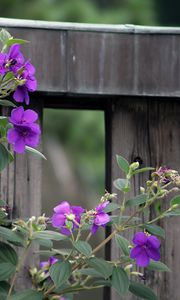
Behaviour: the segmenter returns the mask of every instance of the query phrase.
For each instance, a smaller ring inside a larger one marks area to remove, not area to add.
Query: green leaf
[[[9,47],[10,46],[14,44],[24,44],[29,42],[27,40],[19,39],[15,39],[11,37],[11,38],[7,40],[6,45],[7,46]]]
[[[2,106],[13,107],[17,107],[14,103],[8,100],[0,100],[0,105]]]
[[[7,42],[12,36],[11,35],[7,30],[3,29],[0,31],[0,41],[3,45],[7,43]]]
[[[165,238],[165,232],[163,228],[157,225],[153,224],[144,224],[143,227],[144,228],[150,233],[161,237],[164,238]]]
[[[151,261],[148,267],[149,270],[157,271],[162,272],[171,272],[171,271],[168,267],[168,266],[163,263],[159,261],[158,262],[154,261]]]
[[[108,263],[108,262],[101,258],[99,258],[93,257],[95,258],[91,258],[88,263],[90,267],[94,268],[94,269],[102,275],[105,279],[109,278],[112,274],[112,268],[111,264]]]
[[[101,285],[111,287],[111,281],[109,280],[96,279],[96,280],[97,281],[93,282],[93,286],[97,286]]]
[[[129,165],[128,161],[121,156],[120,155],[116,155],[116,157],[118,165],[122,171],[126,173],[127,175],[129,171]]]
[[[39,245],[43,246],[47,248],[52,249],[53,245],[53,242],[49,239],[45,239],[38,238],[34,239],[34,242],[38,244]]]
[[[117,245],[121,250],[123,253],[123,254],[128,256],[130,252],[130,250],[128,246],[129,246],[129,241],[125,238],[118,234],[115,235],[115,240]]]
[[[74,242],[74,244],[73,244],[76,250],[86,256],[86,257],[90,257],[92,254],[92,248],[90,244],[84,241],[79,241],[81,240]]]
[[[135,282],[131,281],[129,288],[129,291],[135,295],[141,298],[149,300],[158,300],[157,296],[154,293],[151,289],[143,284],[142,284]]]
[[[1,242],[0,243],[0,281],[6,280],[7,279],[12,276],[16,269],[16,265],[18,260],[17,255],[14,249],[8,244]]]
[[[13,263],[6,262],[2,262],[1,264],[0,262],[0,281],[1,281],[5,280],[9,278],[14,274],[16,269],[15,265],[11,264]]]
[[[1,126],[6,127],[6,126],[8,122],[8,118],[4,116],[0,116],[0,124]]]
[[[123,179],[119,178],[117,179],[113,182],[113,183],[115,187],[119,190],[123,192],[128,192],[130,189],[130,183],[128,179]]]
[[[67,239],[67,236],[60,233],[48,230],[44,231],[34,232],[33,234],[32,239],[41,239],[54,240],[59,241]]]
[[[5,227],[0,226],[0,236],[4,239],[10,242],[17,243],[15,244],[23,245],[24,243],[24,238],[21,234],[11,230]]]
[[[83,275],[95,277],[100,278],[98,277],[102,277],[102,275],[97,271],[92,268],[84,268],[86,269],[81,269],[77,271],[79,273]]]
[[[104,208],[104,212],[108,213],[118,209],[121,207],[116,203],[110,202],[112,203],[110,203]]]
[[[180,195],[178,195],[174,197],[173,198],[170,202],[170,204],[171,206],[176,205],[180,205]]]
[[[111,283],[113,288],[117,291],[119,295],[125,295],[123,294],[127,293],[129,286],[129,279],[127,274],[124,270],[123,268],[114,266],[113,268],[112,277]]]
[[[140,205],[146,202],[147,198],[147,195],[145,194],[142,194],[138,195],[135,197],[127,200],[125,204],[127,206],[133,206]]]
[[[9,244],[2,242],[0,242],[0,263],[3,262],[9,262],[13,264],[14,265],[16,265],[18,261],[18,259],[17,255],[15,251]]]
[[[7,296],[10,286],[6,281],[0,281],[0,299],[2,300],[6,300],[7,298]]]
[[[43,298],[43,293],[35,290],[29,289],[28,290],[22,291],[11,296],[9,300],[42,300]]]
[[[132,174],[133,175],[145,172],[150,171],[152,171],[156,169],[151,167],[146,167],[144,168],[138,169],[133,171]]]
[[[63,283],[67,281],[71,274],[71,264],[67,261],[65,262],[58,262],[51,266],[49,270],[50,276],[54,283],[57,288],[61,286]]]
[[[8,165],[9,161],[9,152],[2,143],[1,145],[0,143],[0,172]]]
[[[45,156],[40,152],[36,149],[32,148],[28,146],[25,146],[26,153],[27,152],[28,152],[34,155],[42,158],[46,160],[47,160]]]

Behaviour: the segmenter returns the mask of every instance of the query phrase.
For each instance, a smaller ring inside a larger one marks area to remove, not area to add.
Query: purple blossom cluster
[[[40,128],[38,124],[34,123],[38,118],[38,114],[34,111],[30,109],[26,110],[21,106],[20,107],[13,109],[11,113],[11,117],[9,119],[10,122],[13,126],[13,128],[9,129],[7,133],[7,136],[8,142],[12,144],[15,152],[20,153],[24,153],[26,145],[31,147],[35,147],[38,145],[41,132]]]
[[[25,102],[28,106],[29,102],[29,96],[28,92],[32,92],[36,90],[37,88],[37,81],[34,75],[35,73],[35,69],[33,65],[31,64],[29,60],[25,61],[24,57],[20,50],[20,46],[19,44],[15,44],[10,47],[8,53],[0,53],[0,74],[1,76],[5,76],[7,72],[12,72],[14,75],[18,84],[18,86],[16,90],[13,95],[14,100],[17,102]]]
[[[54,208],[54,213],[52,217],[52,223],[53,227],[59,228],[62,234],[69,235],[74,231],[74,229],[79,227],[81,220],[82,215],[85,211],[85,209],[79,206],[72,206],[66,201],[65,201],[60,204]],[[89,216],[91,220],[92,224],[91,233],[95,234],[97,230],[100,226],[105,227],[106,225],[110,220],[110,219],[109,215],[105,212],[104,211],[105,207],[109,204],[109,201],[105,201],[97,206],[95,209],[89,212]]]

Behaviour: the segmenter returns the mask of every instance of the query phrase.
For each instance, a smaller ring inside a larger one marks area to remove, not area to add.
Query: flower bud
[[[171,209],[175,209],[179,207],[179,205],[177,204],[175,204],[171,206]]]
[[[139,169],[139,162],[135,162],[131,164],[130,164],[129,168],[133,171],[137,169],[138,167]]]
[[[144,187],[140,187],[140,193],[143,194],[145,193],[145,188]]]
[[[43,225],[46,224],[47,217],[46,219],[45,215],[43,215],[37,218],[39,219],[37,221],[39,225]]]

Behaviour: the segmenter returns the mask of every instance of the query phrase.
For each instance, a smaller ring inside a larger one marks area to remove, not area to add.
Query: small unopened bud
[[[44,214],[42,216],[38,217],[38,220],[37,221],[39,225],[43,225],[47,223],[46,222],[47,219]]]
[[[171,206],[171,209],[175,209],[179,207],[179,205],[177,204],[175,204]]]
[[[129,168],[133,171],[137,169],[138,167],[139,169],[139,162],[135,162],[131,164],[130,164]]]
[[[34,217],[33,215],[29,220],[29,222],[34,222],[36,219],[35,215]]]
[[[166,194],[167,192],[167,190],[163,189],[159,192],[160,197],[161,196],[162,196]]]
[[[145,188],[144,187],[140,187],[140,193],[143,194],[145,193]]]
[[[151,186],[152,182],[152,181],[149,180],[146,182],[147,186]]]
[[[66,216],[67,220],[71,221],[75,220],[75,215],[73,214],[67,214]]]
[[[128,265],[124,268],[125,271],[129,271],[131,268],[132,270],[133,264],[130,264]]]
[[[143,276],[145,274],[138,272],[134,271],[129,274],[133,275],[138,276]]]
[[[73,228],[73,223],[70,221],[66,220],[65,225],[66,223],[66,227],[70,230]]]
[[[31,276],[34,277],[37,273],[37,271],[38,273],[37,268],[33,268],[29,270]]]

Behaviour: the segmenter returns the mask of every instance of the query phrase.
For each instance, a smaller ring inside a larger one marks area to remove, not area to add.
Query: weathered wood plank
[[[134,74],[132,62],[134,51],[134,42],[130,35],[105,34],[81,32],[70,32],[68,36],[68,46],[69,44],[68,53],[69,53],[68,60],[69,77],[68,80],[68,91],[73,93],[92,94],[118,94],[120,90],[123,95],[128,90],[130,90],[133,85],[133,74]]]
[[[0,181],[0,199],[4,199],[10,207],[10,213],[13,218],[27,218],[33,216],[39,216],[41,212],[41,159],[30,154],[26,154],[22,155],[16,154],[15,159],[1,174]],[[18,289],[22,289],[29,286],[28,273],[28,267],[35,262],[31,254],[33,250],[32,248],[25,265],[17,281]],[[41,121],[42,119],[42,104],[41,100],[34,102],[31,99],[31,107],[39,113]],[[19,249],[20,254],[22,249]]]
[[[114,25],[114,27],[109,25],[98,26],[94,25],[67,24],[46,22],[11,20],[0,19],[0,26],[8,28],[16,36],[27,39],[31,42],[28,46],[23,46],[27,55],[31,58],[37,69],[37,76],[39,84],[38,91],[42,91],[48,93],[60,94],[65,93],[69,95],[122,95],[172,97],[180,97],[179,79],[180,51],[180,29],[174,28],[167,29],[144,27],[143,28],[132,25]]]
[[[130,24],[119,24],[121,25],[113,24],[94,24],[84,23],[62,22],[52,22],[32,20],[18,19],[0,18],[0,25],[3,27],[8,25],[10,27],[28,28],[35,29],[41,29],[64,30],[82,31],[93,32],[99,32],[122,33],[128,33],[151,34],[180,34],[180,28],[178,27],[168,27],[162,26],[164,27],[156,26],[157,27],[149,26],[142,26]]]
[[[142,100],[127,100],[121,99],[113,104],[112,123],[112,180],[122,175],[117,166],[115,159],[115,154],[121,154],[131,162],[137,159],[142,160],[144,166],[146,165],[157,166],[165,164],[174,168],[179,169],[180,161],[179,150],[180,152],[180,137],[179,133],[180,119],[179,121],[180,106],[177,101],[172,100],[171,102],[155,100],[151,101],[146,99]],[[166,262],[168,266],[172,269],[173,273],[163,273],[150,276],[148,282],[157,293],[160,299],[168,299],[179,300],[179,292],[178,283],[180,279],[179,269],[180,261],[178,250],[180,247],[180,242],[178,238],[180,230],[179,219],[165,220],[161,223],[166,231],[166,239],[162,247],[162,261]],[[138,192],[139,187],[143,185],[144,181],[148,178],[148,173],[137,177],[134,181],[131,195]],[[120,253],[113,242],[111,252],[113,258],[117,258]],[[119,299],[119,296],[112,290],[112,300]],[[162,208],[166,208],[168,204],[166,199],[162,204]],[[131,295],[124,298],[129,300],[136,299]],[[128,237],[132,237],[132,232],[127,234]],[[112,191],[116,192],[115,187]],[[153,215],[153,211],[150,213]]]

